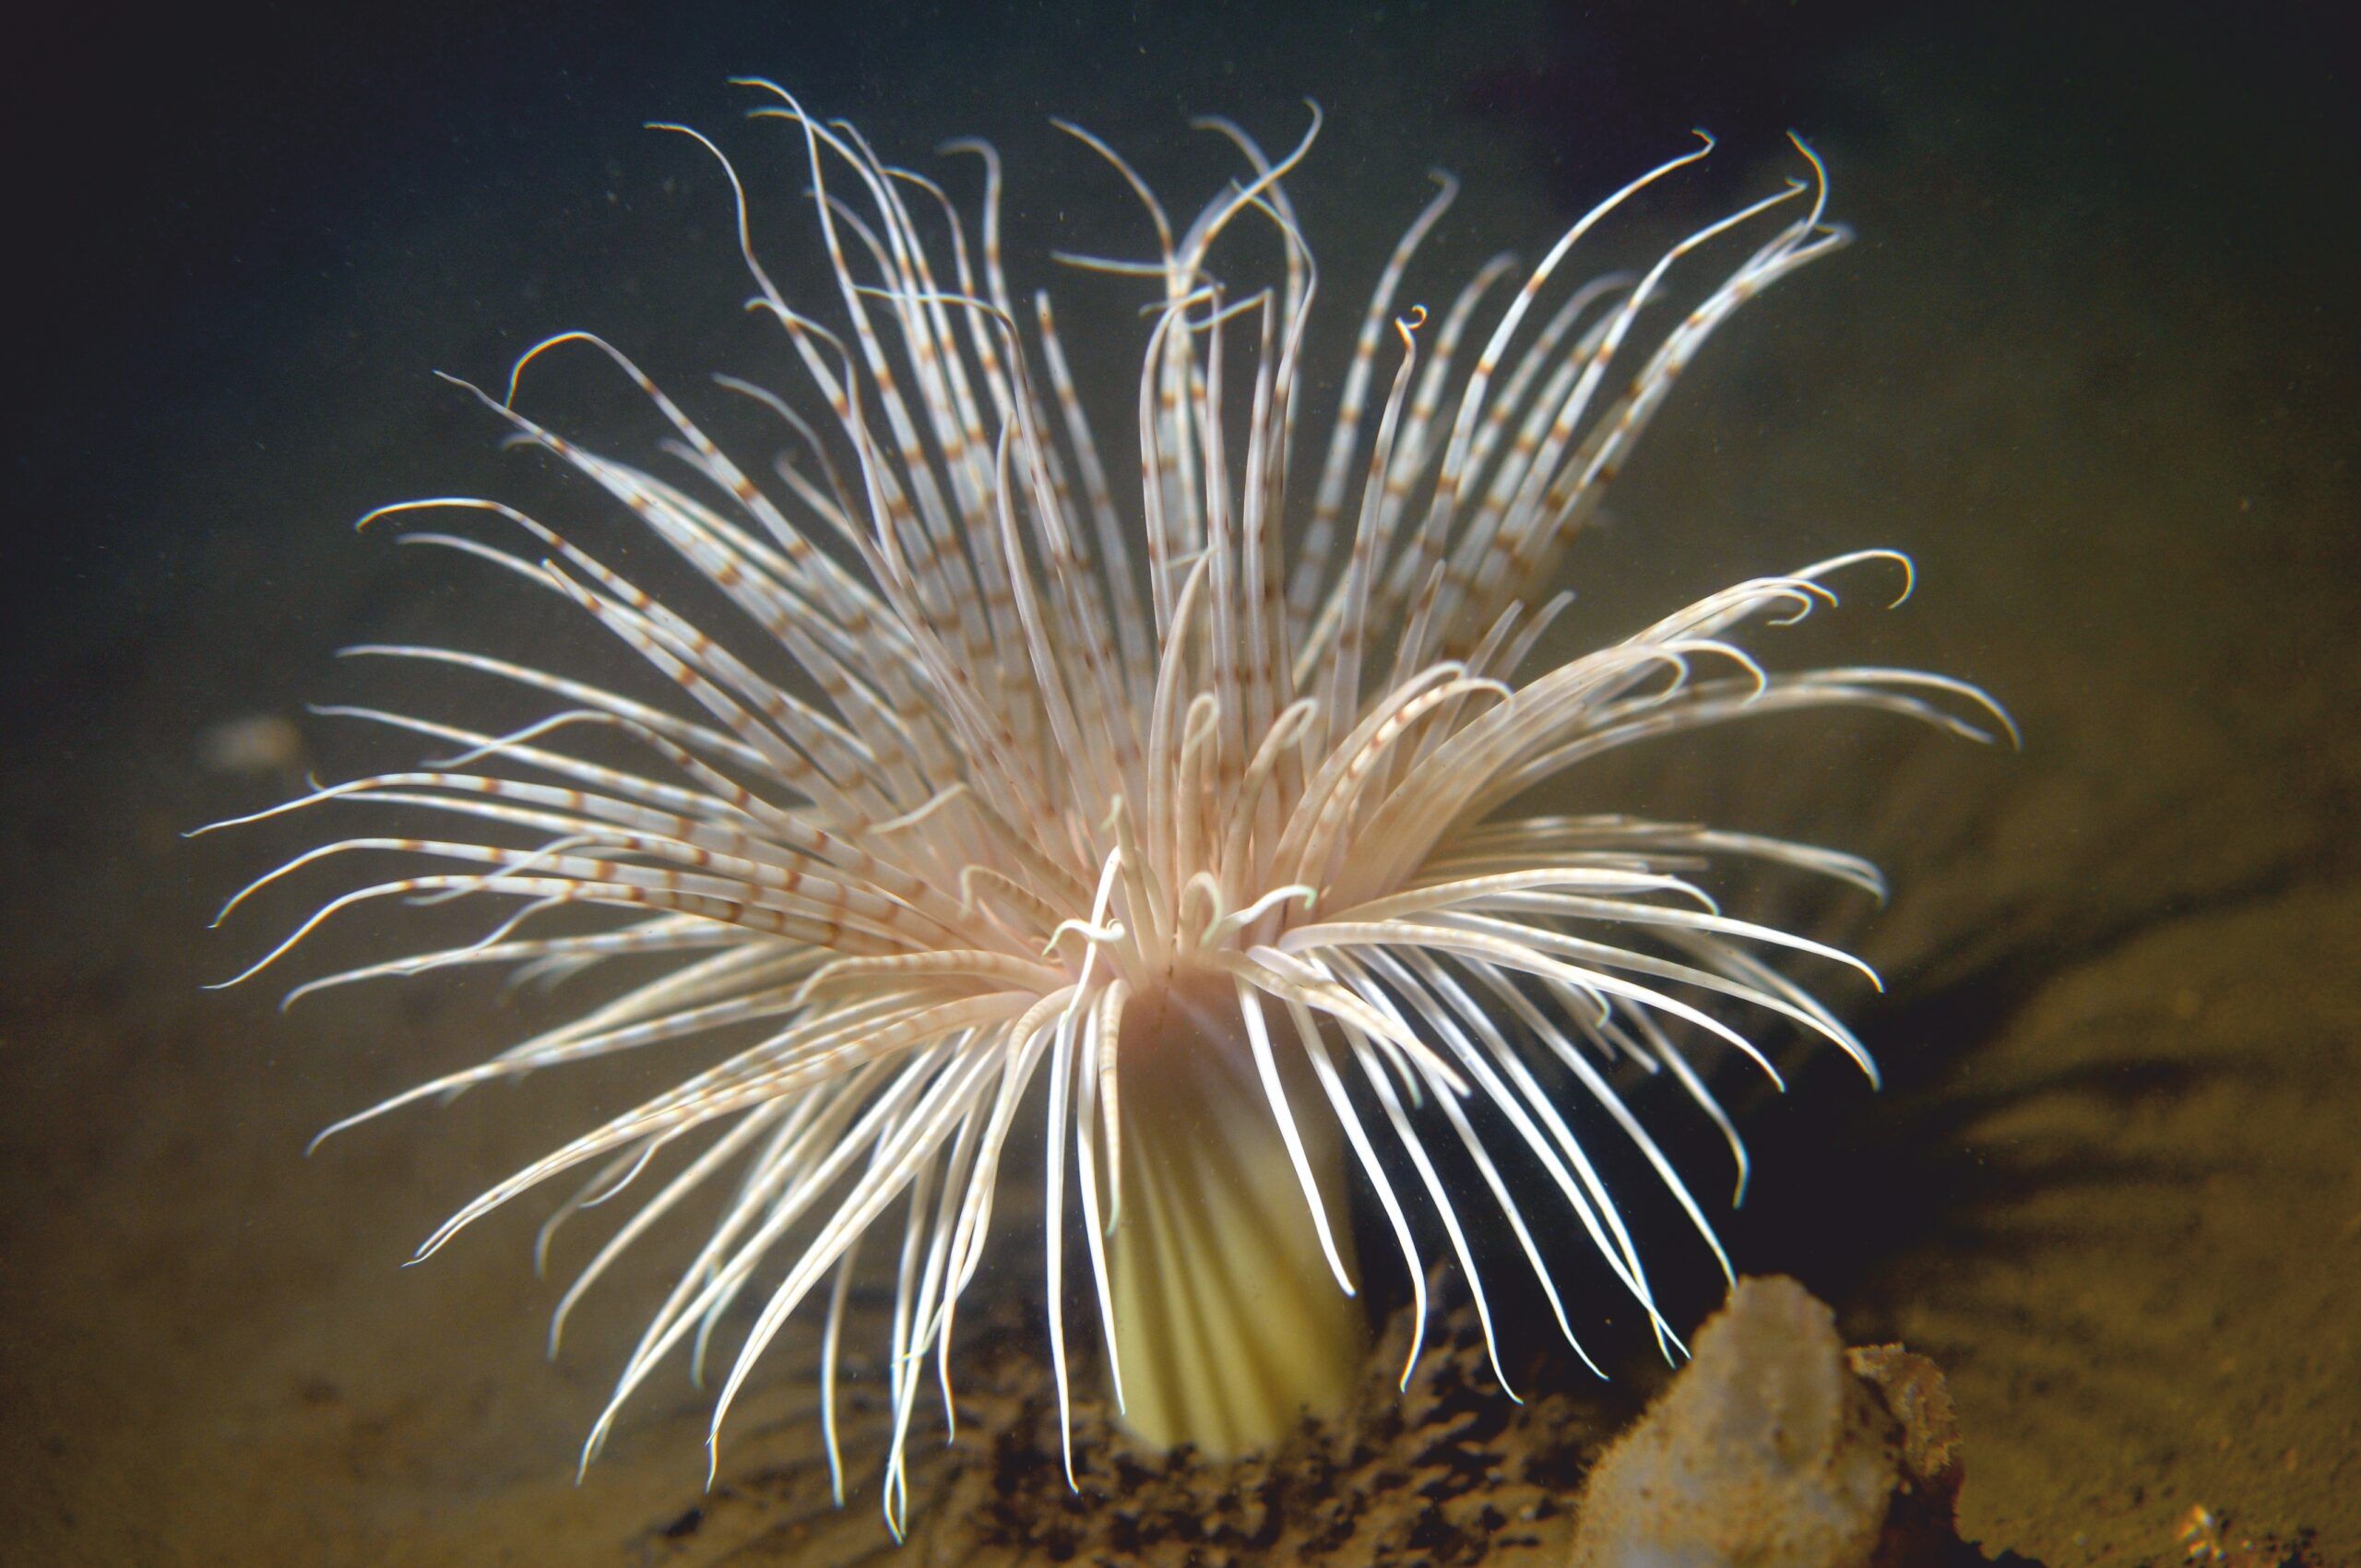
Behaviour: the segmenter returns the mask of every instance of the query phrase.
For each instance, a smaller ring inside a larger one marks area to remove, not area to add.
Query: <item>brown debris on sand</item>
[[[1406,1392],[1394,1388],[1408,1323],[1396,1315],[1354,1408],[1335,1420],[1308,1420],[1279,1447],[1233,1462],[1145,1451],[1122,1436],[1097,1397],[1075,1401],[1076,1491],[1068,1488],[1061,1458],[1054,1397],[1033,1349],[1026,1304],[1010,1300],[988,1315],[968,1346],[960,1439],[919,1472],[905,1560],[979,1567],[1062,1562],[1139,1568],[1249,1568],[1264,1563],[1383,1563],[1413,1568],[1572,1563],[1579,1568],[1913,1568],[1986,1560],[1960,1544],[1952,1525],[1961,1474],[1956,1420],[1939,1370],[1896,1345],[1846,1350],[1827,1308],[1788,1278],[1747,1279],[1696,1337],[1696,1358],[1619,1440],[1608,1435],[1630,1413],[1589,1392],[1527,1385],[1522,1405],[1500,1393],[1474,1316],[1464,1302],[1440,1313]],[[651,1530],[651,1560],[668,1564],[851,1562],[874,1551],[874,1476],[856,1484],[857,1505],[838,1512],[808,1473],[737,1478],[705,1498],[694,1541]],[[855,1408],[855,1421],[884,1419],[882,1408]]]
[[[1442,1313],[1406,1392],[1394,1385],[1406,1343],[1407,1323],[1398,1316],[1371,1359],[1370,1383],[1351,1410],[1333,1420],[1306,1420],[1278,1448],[1235,1462],[1212,1461],[1187,1450],[1153,1455],[1123,1440],[1097,1399],[1076,1402],[1076,1492],[1068,1490],[1059,1460],[1053,1406],[1022,1364],[997,1368],[1015,1387],[978,1392],[995,1431],[967,1456],[950,1488],[943,1513],[970,1518],[992,1562],[1061,1561],[1216,1568],[1297,1562],[1450,1565],[1561,1560],[1572,1523],[1567,1503],[1588,1459],[1604,1443],[1614,1415],[1592,1400],[1534,1390],[1521,1406],[1500,1394],[1472,1313]]]

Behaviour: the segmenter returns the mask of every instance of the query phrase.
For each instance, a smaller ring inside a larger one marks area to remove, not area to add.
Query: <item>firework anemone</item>
[[[718,1326],[746,1324],[713,1408],[713,1433],[791,1313],[821,1312],[821,1415],[842,1497],[835,1400],[848,1291],[866,1241],[893,1249],[884,1511],[905,1507],[904,1445],[931,1365],[949,1416],[954,1313],[987,1257],[1012,1134],[1039,1119],[1049,1358],[1067,1413],[1073,1322],[1093,1323],[1121,1420],[1143,1441],[1237,1454],[1345,1399],[1368,1345],[1346,1198],[1357,1177],[1398,1245],[1424,1323],[1423,1232],[1437,1222],[1489,1333],[1492,1319],[1462,1210],[1494,1206],[1571,1342],[1572,1323],[1536,1237],[1572,1225],[1668,1346],[1639,1249],[1567,1106],[1599,1108],[1721,1258],[1707,1212],[1618,1091],[1633,1068],[1660,1075],[1745,1154],[1707,1079],[1708,1057],[1734,1051],[1777,1077],[1747,1029],[1766,1020],[1820,1036],[1872,1073],[1869,1056],[1831,1009],[1764,956],[1867,968],[1815,940],[1724,914],[1697,877],[1736,861],[1879,888],[1869,864],[1826,849],[1635,817],[1502,814],[1536,785],[1626,742],[1797,708],[1877,708],[1980,739],[2007,721],[1972,685],[1888,668],[1770,672],[1738,640],[1833,603],[1839,573],[1909,564],[1873,551],[1734,586],[1554,669],[1525,666],[1567,595],[1546,596],[1558,561],[1692,354],[1750,296],[1836,246],[1819,160],[1797,142],[1809,175],[1684,237],[1644,272],[1561,286],[1573,250],[1634,194],[1705,155],[1710,139],[1615,191],[1520,274],[1505,256],[1477,271],[1438,316],[1396,303],[1407,268],[1454,194],[1446,179],[1377,278],[1317,464],[1299,460],[1300,352],[1318,278],[1286,187],[1313,136],[1275,160],[1223,120],[1242,172],[1184,227],[1111,148],[1070,125],[1138,196],[1157,240],[1150,260],[1061,259],[1151,284],[1136,412],[1138,497],[1120,505],[1045,293],[1020,302],[1003,276],[998,158],[979,143],[980,216],[759,80],[765,117],[799,136],[836,296],[826,311],[789,301],[755,254],[740,178],[724,159],[753,300],[789,355],[791,390],[718,379],[775,416],[791,450],[758,481],[613,346],[582,332],[550,339],[516,367],[571,344],[619,368],[672,427],[673,479],[596,453],[481,390],[491,414],[621,504],[729,602],[728,625],[699,626],[524,511],[473,496],[407,501],[362,520],[475,516],[481,532],[411,532],[566,598],[654,671],[647,696],[439,646],[356,648],[528,687],[556,709],[513,733],[373,709],[335,709],[455,748],[446,759],[319,788],[263,815],[340,803],[442,814],[457,837],[354,837],[317,847],[247,888],[364,851],[432,862],[327,900],[248,976],[340,912],[388,897],[504,901],[478,940],[315,980],[303,988],[481,964],[554,980],[622,966],[629,980],[581,1016],[337,1124],[501,1078],[681,1042],[711,1042],[706,1065],[492,1186],[434,1230],[419,1255],[554,1177],[582,1181],[550,1222],[652,1187],[563,1297],[552,1330],[618,1257],[702,1196],[719,1212],[633,1350],[583,1455],[594,1456],[627,1398],[676,1350],[701,1371]],[[1677,265],[1726,244],[1746,248],[1662,331],[1640,330]],[[1223,279],[1213,258],[1244,227],[1275,234],[1284,265],[1251,289]],[[542,922],[579,905],[623,914],[594,930]],[[1494,1143],[1542,1175],[1513,1186]]]

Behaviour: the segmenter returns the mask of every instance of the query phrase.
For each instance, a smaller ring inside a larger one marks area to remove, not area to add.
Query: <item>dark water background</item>
[[[918,6],[888,11],[711,4],[625,11],[577,6],[53,13],[17,44],[6,574],[0,574],[0,1560],[67,1563],[720,1562],[722,1528],[663,1536],[700,1497],[700,1399],[670,1392],[579,1492],[570,1456],[633,1321],[621,1304],[552,1370],[538,1354],[550,1290],[519,1262],[530,1213],[408,1273],[393,1266],[446,1209],[645,1080],[485,1097],[299,1158],[319,1124],[519,1032],[487,984],[351,993],[280,1019],[265,993],[196,991],[250,958],[271,919],[208,936],[218,900],[302,834],[184,842],[182,828],[278,797],[290,779],[207,766],[219,725],[395,689],[331,654],[358,637],[443,636],[521,647],[570,634],[565,617],[345,526],[381,501],[473,488],[528,497],[537,481],[432,368],[495,380],[523,346],[569,326],[608,331],[670,384],[761,364],[716,172],[694,146],[636,127],[676,118],[718,135],[770,202],[771,251],[793,253],[797,172],[723,77],[767,73],[911,162],[949,135],[984,134],[1009,157],[1015,278],[1121,324],[1129,295],[1054,273],[1038,251],[1139,244],[1128,202],[1045,118],[1062,113],[1109,137],[1186,207],[1232,166],[1185,116],[1225,112],[1284,144],[1316,97],[1329,126],[1296,187],[1339,332],[1436,164],[1465,179],[1433,276],[1545,244],[1569,218],[1703,123],[1725,139],[1708,170],[1634,216],[1640,243],[1784,175],[1789,125],[1814,139],[1861,243],[1777,291],[1710,347],[1571,570],[1584,598],[1574,630],[1611,635],[1700,589],[1866,543],[1910,548],[1927,577],[1905,615],[1854,614],[1813,647],[1923,663],[1987,683],[2026,725],[2022,759],[1833,731],[1788,744],[1766,770],[1719,754],[1596,786],[1876,853],[1901,887],[1889,911],[1821,911],[1893,977],[1893,996],[1859,1011],[1894,1081],[1880,1099],[1831,1070],[1755,1120],[1760,1185],[1729,1235],[1743,1268],[1796,1272],[1836,1304],[1853,1338],[1903,1337],[1950,1370],[1970,1443],[1967,1532],[2052,1563],[2177,1562],[2179,1520],[2201,1503],[2332,1563],[2361,1561],[2361,735],[2356,56],[2335,8],[1797,6]],[[314,723],[298,762],[338,777],[391,756]],[[838,1562],[821,1538],[765,1537],[750,1512],[740,1561]],[[590,423],[637,416],[568,371],[545,406]],[[1130,344],[1102,356],[1095,397],[1128,410]],[[746,1461],[788,1463],[809,1434],[780,1417]]]

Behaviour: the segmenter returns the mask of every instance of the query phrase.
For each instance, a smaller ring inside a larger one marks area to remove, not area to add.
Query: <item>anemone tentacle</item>
[[[1356,1265],[1339,1203],[1356,1178],[1382,1208],[1425,1317],[1422,1196],[1491,1324],[1462,1209],[1496,1207],[1579,1353],[1572,1313],[1534,1232],[1569,1220],[1667,1346],[1676,1345],[1615,1193],[1564,1108],[1599,1106],[1727,1271],[1713,1221],[1617,1085],[1620,1068],[1664,1074],[1727,1141],[1742,1196],[1746,1152],[1698,1057],[1711,1040],[1775,1074],[1750,1030],[1795,1028],[1871,1064],[1835,1013],[1762,956],[1867,970],[1846,953],[1723,911],[1700,879],[1733,861],[1882,890],[1874,868],[1837,850],[1632,816],[1501,815],[1533,787],[1609,749],[1738,719],[1828,707],[1884,710],[1987,741],[2009,721],[1975,686],[1911,670],[1767,671],[1748,642],[1835,602],[1833,577],[1904,560],[1869,552],[1730,587],[1590,654],[1530,671],[1560,560],[1679,374],[1738,305],[1846,240],[1824,217],[1826,172],[1798,140],[1808,175],[1685,236],[1644,271],[1564,285],[1571,256],[1631,196],[1706,155],[1710,138],[1613,192],[1526,269],[1495,257],[1430,316],[1395,304],[1456,184],[1417,211],[1372,288],[1317,462],[1297,471],[1306,323],[1322,282],[1286,189],[1318,126],[1275,159],[1229,122],[1209,122],[1246,169],[1182,225],[1105,142],[1070,126],[1137,195],[1156,235],[1149,259],[1063,258],[1154,286],[1137,389],[1137,499],[1120,500],[1045,292],[1020,303],[1003,271],[1001,161],[986,146],[978,213],[768,82],[747,81],[800,144],[835,300],[793,305],[755,255],[745,184],[706,137],[731,192],[755,309],[783,340],[796,385],[720,384],[777,414],[794,448],[758,480],[614,346],[569,331],[525,353],[501,398],[470,387],[518,444],[540,447],[630,512],[730,606],[727,624],[704,629],[545,523],[495,500],[450,495],[389,505],[363,519],[477,518],[480,533],[409,532],[564,597],[676,690],[650,699],[464,649],[374,644],[350,650],[527,687],[561,706],[513,733],[360,707],[323,709],[431,739],[454,754],[324,787],[264,814],[382,805],[456,821],[458,837],[365,836],[325,843],[239,894],[355,854],[428,863],[330,898],[249,975],[355,904],[406,895],[504,902],[481,939],[316,979],[297,989],[490,963],[549,980],[649,960],[658,972],[574,1020],[348,1119],[546,1067],[685,1040],[734,1039],[715,1062],[489,1188],[428,1238],[421,1257],[497,1206],[570,1171],[587,1179],[543,1229],[631,1192],[676,1144],[684,1155],[564,1293],[552,1342],[589,1284],[695,1194],[719,1193],[712,1232],[647,1324],[584,1449],[587,1466],[631,1395],[676,1350],[701,1368],[716,1328],[753,1303],[713,1411],[712,1434],[789,1315],[821,1296],[824,1432],[841,1498],[836,1402],[849,1285],[864,1237],[895,1248],[884,1507],[897,1530],[908,1493],[903,1451],[931,1361],[949,1419],[955,1313],[985,1260],[1009,1142],[1043,1079],[1050,1348],[1062,1418],[1070,1407],[1069,1293],[1097,1337],[1133,1431],[1224,1452],[1268,1441],[1358,1358]],[[524,371],[557,352],[590,353],[636,386],[670,432],[672,479],[594,452],[517,409]],[[1643,327],[1675,279],[1746,232],[1761,236],[1652,341]],[[1277,236],[1281,276],[1241,287],[1215,269],[1230,231],[1255,223]],[[538,917],[581,904],[624,912],[609,931],[534,935]],[[1258,1289],[1296,1314],[1293,1340],[1237,1304]],[[1429,1146],[1464,1154],[1483,1194],[1454,1191]],[[1516,1192],[1491,1142],[1506,1142],[1547,1180]],[[1087,1241],[1079,1269],[1064,1246],[1070,1211]]]

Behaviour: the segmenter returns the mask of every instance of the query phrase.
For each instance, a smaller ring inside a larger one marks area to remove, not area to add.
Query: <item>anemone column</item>
[[[1237,1002],[1226,980],[1179,980],[1141,999],[1125,1021],[1121,1063],[1124,1113],[1121,1206],[1108,1246],[1125,1426],[1159,1447],[1189,1443],[1218,1458],[1265,1445],[1285,1435],[1306,1410],[1325,1414],[1342,1408],[1362,1371],[1369,1333],[1361,1304],[1340,1287],[1296,1174]],[[1355,1266],[1343,1193],[1347,1174],[1339,1129],[1295,1051],[1272,1052],[1273,1072],[1290,1108],[1306,1167],[1314,1174],[1335,1255],[1348,1272]]]

